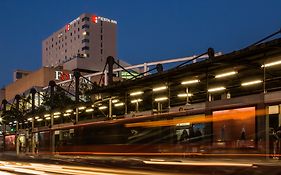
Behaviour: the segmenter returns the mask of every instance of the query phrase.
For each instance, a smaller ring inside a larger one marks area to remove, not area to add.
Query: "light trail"
[[[17,175],[21,174],[28,175],[78,175],[76,174],[83,175],[129,175],[134,174],[145,175],[149,175],[153,174],[158,175],[167,175],[172,173],[158,172],[153,172],[141,170],[133,170],[129,169],[113,168],[115,167],[110,168],[90,167],[89,166],[85,167],[82,166],[64,165],[47,164],[43,163],[22,163],[7,161],[0,161],[0,175]]]

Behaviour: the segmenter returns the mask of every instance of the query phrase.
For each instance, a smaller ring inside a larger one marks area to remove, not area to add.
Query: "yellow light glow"
[[[176,96],[181,97],[188,97],[186,96],[190,97],[194,94],[188,93],[189,94],[185,93],[182,93],[184,94],[179,94]]]
[[[55,112],[54,115],[60,115],[62,113],[60,112]]]
[[[116,103],[120,101],[118,99],[114,99],[113,101],[112,99],[112,103]]]
[[[181,82],[182,85],[186,85],[198,83],[201,81],[198,79],[193,79],[195,80],[190,80]]]
[[[124,104],[125,103],[122,102],[114,104],[115,107],[124,106]]]
[[[84,106],[82,106],[77,109],[82,110],[86,109],[86,107]]]
[[[90,109],[86,109],[85,112],[93,112],[95,110],[92,108],[88,108]]]
[[[280,65],[281,64],[281,60],[273,62],[270,63],[267,63],[261,66],[262,67],[271,67],[276,65]]]
[[[255,80],[253,81],[245,82],[240,85],[244,86],[248,86],[256,84],[262,83],[262,80]]]
[[[152,89],[154,93],[155,92],[160,91],[167,89],[167,86],[160,86],[162,87],[157,87]]]
[[[132,100],[131,103],[137,103],[142,101],[142,99],[134,99],[136,100]]]
[[[224,73],[216,75],[215,74],[215,78],[221,78],[233,75],[237,74],[239,72],[233,71]]]
[[[74,111],[71,109],[69,109],[64,112],[70,113]]]
[[[168,99],[168,97],[158,97],[160,98],[155,98],[156,103],[157,102],[164,101]]]
[[[135,96],[140,95],[144,93],[143,91],[136,91],[138,92],[134,92],[130,93],[130,96]]]
[[[208,92],[212,92],[221,91],[227,89],[224,87],[218,87],[214,88],[208,89]]]
[[[107,106],[102,106],[98,108],[101,110],[106,109],[107,109]]]

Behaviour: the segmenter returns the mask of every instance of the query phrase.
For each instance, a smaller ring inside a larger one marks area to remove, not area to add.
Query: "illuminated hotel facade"
[[[63,66],[64,69],[72,70],[78,67],[86,69],[89,69],[89,63],[91,66],[91,70],[96,71],[100,71],[102,70],[108,56],[116,57],[117,53],[116,42],[116,35],[117,21],[91,14],[83,14],[78,17],[51,35],[42,42],[42,67],[54,67]]]

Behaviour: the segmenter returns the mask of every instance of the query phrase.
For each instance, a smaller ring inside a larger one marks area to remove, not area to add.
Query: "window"
[[[65,49],[65,54],[67,51],[67,49]]]
[[[48,48],[46,48],[46,51],[48,51]]]
[[[88,24],[84,24],[82,27],[82,29],[87,28],[89,28],[89,25]]]
[[[89,43],[89,39],[84,39],[83,38],[82,43]]]
[[[103,54],[103,49],[101,49],[101,54]]]
[[[77,35],[78,40],[80,37],[80,35]]]
[[[103,40],[103,35],[101,35],[101,40]]]
[[[80,28],[76,29],[79,31],[80,31]]]
[[[89,33],[89,32],[84,31],[82,34],[85,36],[90,34]]]
[[[72,36],[72,32],[71,31],[70,36]]]
[[[103,43],[101,41],[101,47],[103,47]]]
[[[89,17],[84,17],[83,19],[82,17],[82,22],[85,21],[89,21],[90,20]]]
[[[85,50],[89,50],[89,47],[87,46],[83,47],[82,46],[82,51]]]

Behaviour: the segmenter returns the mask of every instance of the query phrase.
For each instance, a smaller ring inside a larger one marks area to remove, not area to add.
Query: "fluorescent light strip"
[[[224,87],[218,87],[214,88],[208,89],[208,92],[214,92],[223,90],[227,89]]]
[[[44,117],[48,117],[52,115],[49,114],[45,114]],[[35,118],[36,120],[36,117]]]
[[[62,113],[60,112],[55,112],[54,115],[60,115]]]
[[[215,78],[220,78],[229,76],[237,74],[239,72],[233,71],[224,73],[216,75],[215,74]]]
[[[44,119],[40,118],[36,120],[39,122],[43,120]]]
[[[162,87],[153,88],[153,92],[161,91],[167,89],[167,86],[160,86]]]
[[[85,112],[93,112],[95,110],[91,108],[88,109],[86,109]]]
[[[135,99],[137,100],[132,100],[131,103],[135,103],[140,102],[143,100],[141,99]]]
[[[51,119],[51,117],[47,117],[44,119],[49,120]]]
[[[77,109],[82,110],[83,110],[87,107],[84,106],[82,106]]]
[[[114,99],[113,101],[112,99],[112,103],[116,103],[120,101],[118,99]]]
[[[61,116],[58,115],[54,115],[54,118],[59,118]]]
[[[156,102],[163,101],[167,100],[169,98],[167,97],[158,97],[160,98],[155,98],[155,100]]]
[[[72,114],[68,113],[64,113],[66,114],[63,114],[63,116],[70,116]]]
[[[130,96],[135,96],[140,95],[144,93],[143,91],[137,91],[139,92],[134,92],[130,93]]]
[[[193,79],[195,80],[190,80],[181,82],[182,85],[193,84],[198,83],[201,81],[197,79]]]
[[[72,109],[69,109],[65,111],[65,112],[69,113],[73,111]]]
[[[176,96],[181,97],[188,97],[186,96],[190,97],[194,94],[188,93],[189,94],[184,93],[183,94],[179,94]]]
[[[267,63],[261,66],[262,67],[269,67],[281,64],[281,60],[273,62],[270,63]]]
[[[261,83],[263,82],[260,80],[254,80],[256,81],[251,81],[242,83],[241,86],[247,86]]]
[[[107,106],[102,106],[98,108],[101,110],[106,109],[107,109]]]
[[[121,103],[117,103],[113,105],[116,107],[123,106],[125,104],[122,102]]]

